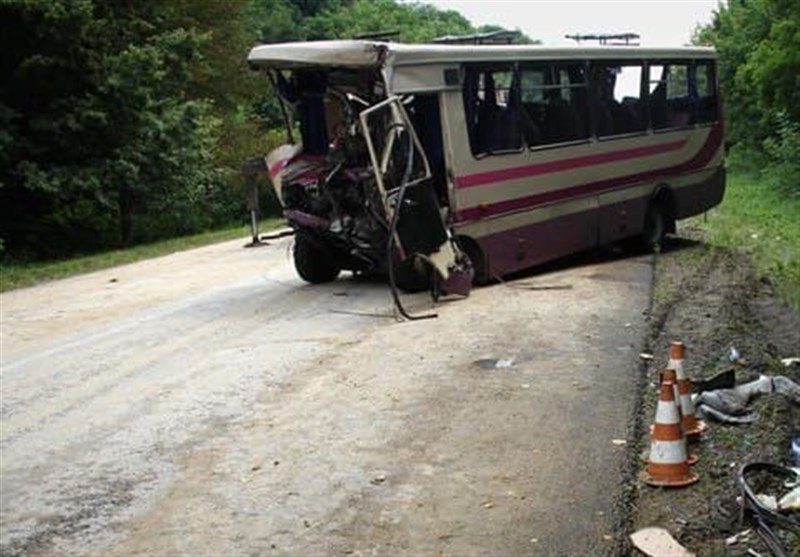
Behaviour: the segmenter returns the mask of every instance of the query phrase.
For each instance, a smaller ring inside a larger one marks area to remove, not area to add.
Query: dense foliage
[[[246,216],[239,169],[245,158],[264,153],[272,136],[267,129],[278,124],[275,100],[267,94],[264,79],[247,69],[245,55],[254,42],[353,37],[360,33],[393,30],[405,41],[424,41],[439,35],[477,31],[459,13],[387,0],[123,0],[0,0],[1,41],[0,84],[0,251],[17,258],[53,257],[89,252],[202,230]]]
[[[716,10],[712,23],[697,32],[697,41],[706,44],[713,44],[718,50],[721,62],[720,79],[724,94],[729,141],[734,145],[733,160],[762,170],[766,177],[790,193],[800,196],[800,3],[796,0],[730,0]]]

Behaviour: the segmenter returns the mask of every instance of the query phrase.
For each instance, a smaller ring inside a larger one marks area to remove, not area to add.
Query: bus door
[[[411,258],[419,258],[425,261],[435,270],[443,293],[467,294],[471,283],[471,270],[456,246],[444,221],[431,180],[432,172],[421,143],[400,97],[393,96],[362,111],[359,116],[374,174],[376,187],[382,201],[394,246],[401,261]]]

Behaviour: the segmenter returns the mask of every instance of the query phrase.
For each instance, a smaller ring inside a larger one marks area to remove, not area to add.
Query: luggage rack
[[[624,46],[639,46],[640,34],[629,32],[627,33],[619,33],[615,34],[609,33],[579,34],[565,35],[565,38],[574,40],[579,44],[584,41],[597,41],[601,45]]]

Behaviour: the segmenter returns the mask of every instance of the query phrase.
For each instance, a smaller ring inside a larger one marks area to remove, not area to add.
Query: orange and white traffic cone
[[[682,412],[682,407],[680,395],[680,389],[675,370],[669,368],[661,371],[659,386],[665,382],[671,382],[673,385],[673,391],[674,399],[676,402],[678,413],[680,418],[681,426],[684,436],[688,435],[686,428],[686,421]],[[696,464],[699,460],[699,456],[697,454],[689,453],[687,455],[687,460],[690,465]],[[655,425],[651,425],[650,431],[652,436],[655,426]],[[688,382],[685,386],[688,387]],[[691,404],[691,399],[688,400]]]
[[[702,420],[696,418],[694,405],[690,393],[689,383],[687,379],[679,380],[677,384],[679,396],[680,406],[681,420],[684,432],[686,436],[698,436],[709,428],[708,424]]]
[[[669,358],[666,368],[675,370],[678,379],[686,378],[683,366],[685,351],[685,347],[683,343],[679,341],[671,341],[670,344]]]
[[[657,405],[655,423],[651,440],[651,447],[644,481],[651,486],[676,487],[688,486],[698,481],[700,476],[690,470],[687,454],[686,439],[682,430],[681,422],[674,394],[674,383],[670,381],[664,381],[661,386],[659,399]]]
[[[694,405],[691,398],[689,381],[683,366],[684,362],[685,347],[681,341],[672,341],[670,344],[670,355],[668,366],[675,370],[677,387],[676,385],[677,398],[685,435],[690,436],[695,436],[700,434],[708,429],[708,425],[703,421],[696,418]]]

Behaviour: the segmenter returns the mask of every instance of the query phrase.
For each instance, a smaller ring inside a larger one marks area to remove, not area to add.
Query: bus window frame
[[[511,100],[510,95],[514,92],[513,81],[518,78],[518,62],[499,61],[497,62],[479,62],[462,64],[461,70],[463,77],[461,88],[461,94],[467,131],[467,141],[472,157],[476,160],[481,160],[487,157],[524,153],[527,149],[524,138],[520,135],[520,147],[505,149],[488,149],[477,152],[473,143],[476,133],[469,128],[472,124],[467,117],[467,85],[469,72],[474,72],[480,75],[490,73],[511,72],[512,85],[509,85],[509,96],[505,108],[508,109],[508,104]],[[476,101],[480,90],[480,84],[478,81],[476,92]],[[475,114],[475,127],[478,127],[478,114]],[[495,96],[497,91],[495,82]]]
[[[591,143],[593,139],[591,109],[588,75],[588,61],[580,59],[553,59],[549,60],[529,60],[519,62],[517,71],[521,73],[526,70],[534,70],[546,67],[551,73],[555,70],[563,70],[573,66],[582,68],[584,73],[585,81],[581,83],[571,83],[567,85],[560,83],[545,84],[541,86],[541,91],[552,90],[576,90],[583,88],[585,93],[583,110],[584,114],[578,115],[584,120],[583,124],[586,131],[583,137],[562,141],[547,142],[535,145],[529,145],[527,149],[530,152],[539,152],[564,147]]]
[[[647,60],[648,123],[650,131],[655,134],[668,133],[686,129],[692,129],[700,127],[712,127],[721,121],[720,93],[717,78],[718,67],[717,60],[712,58],[669,58],[667,59],[651,59]],[[688,96],[692,103],[691,110],[691,123],[684,125],[657,128],[653,128],[649,86],[651,82],[650,73],[652,66],[666,67],[672,65],[687,65],[687,84]],[[712,120],[698,122],[699,97],[696,86],[696,72],[699,65],[709,66],[710,70],[709,84],[713,87],[714,111],[716,117]]]
[[[615,140],[639,137],[648,135],[650,131],[649,97],[647,87],[647,60],[636,58],[611,58],[607,59],[601,58],[586,60],[587,74],[589,78],[589,93],[590,99],[589,106],[591,113],[591,135],[594,141],[601,143]],[[598,65],[636,66],[641,69],[639,81],[639,101],[644,113],[644,120],[642,129],[616,134],[600,135],[598,131],[595,96],[596,92],[592,86],[591,73],[592,67]]]

